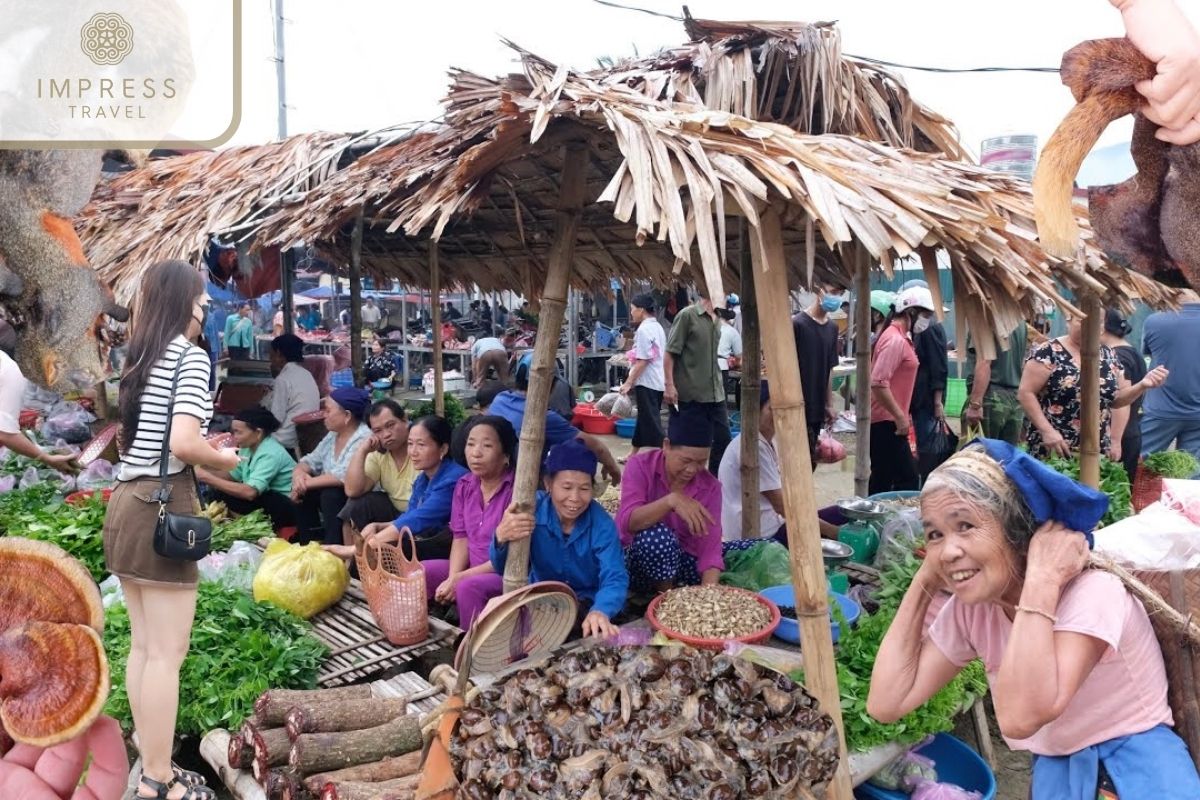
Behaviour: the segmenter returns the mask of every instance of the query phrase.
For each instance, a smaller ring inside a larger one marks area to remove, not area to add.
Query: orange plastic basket
[[[656,596],[647,609],[646,616],[652,627],[670,638],[697,648],[718,651],[724,650],[726,642],[731,641],[747,644],[758,644],[768,640],[780,623],[782,616],[777,605],[761,595],[737,587],[721,586],[725,590],[744,594],[768,608],[771,614],[771,621],[762,630],[743,636],[729,639],[707,638],[689,636],[673,630],[660,622],[656,614],[657,608],[665,596],[665,592]]]
[[[356,559],[360,580],[371,612],[388,641],[399,646],[417,644],[427,639],[429,628],[425,573],[415,554],[415,543],[411,532],[404,531],[409,538],[414,558],[408,559],[399,545],[369,543],[361,537],[356,538]]]

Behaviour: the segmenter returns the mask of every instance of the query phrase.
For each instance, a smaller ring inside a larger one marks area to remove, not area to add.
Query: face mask
[[[926,330],[931,323],[931,318],[926,316],[919,316],[914,325],[913,332],[919,334]]]
[[[208,309],[207,304],[203,306],[201,306],[201,314],[198,320],[193,313],[193,320],[197,321],[202,332],[205,328],[208,317]]]
[[[841,308],[843,301],[841,297],[837,296],[832,296],[826,295],[821,301],[821,306],[823,310],[829,313],[835,312]]]

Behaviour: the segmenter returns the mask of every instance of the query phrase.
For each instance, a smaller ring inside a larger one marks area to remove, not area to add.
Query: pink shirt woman
[[[428,598],[441,603],[456,603],[461,627],[468,629],[490,599],[502,594],[502,577],[493,570],[489,553],[496,529],[512,497],[517,436],[510,423],[501,417],[477,416],[465,422],[464,452],[452,454],[456,459],[465,462],[470,472],[459,479],[453,495],[450,523],[453,540],[449,560],[431,560],[423,562]]]

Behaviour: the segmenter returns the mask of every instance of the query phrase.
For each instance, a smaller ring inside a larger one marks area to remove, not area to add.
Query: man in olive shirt
[[[1002,348],[1003,341],[995,340],[996,358],[992,360],[978,358],[975,347],[969,344],[966,372],[968,400],[963,413],[963,432],[964,438],[971,426],[981,426],[984,437],[1003,440],[1015,446],[1019,443],[1025,416],[1016,396],[1028,347],[1027,325],[1021,323],[1007,338],[1007,351]]]
[[[374,403],[367,411],[367,423],[372,433],[352,456],[343,483],[348,500],[338,516],[343,522],[343,539],[345,544],[353,544],[352,529],[361,530],[371,522],[388,522],[407,511],[413,485],[418,473],[409,459],[407,450],[409,426],[403,407],[389,397]]]
[[[707,421],[712,431],[712,444],[708,471],[716,475],[723,454],[731,439],[725,401],[724,387],[717,360],[721,321],[710,299],[701,292],[696,303],[680,311],[673,321],[664,357],[664,401],[674,416],[684,410],[689,413],[689,419]]]

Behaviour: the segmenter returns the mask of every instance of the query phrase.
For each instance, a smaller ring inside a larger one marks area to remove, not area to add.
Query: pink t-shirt
[[[909,410],[919,363],[914,347],[906,335],[893,325],[889,325],[880,336],[872,356],[870,383],[872,387],[886,387],[890,389],[898,405],[906,414]],[[871,422],[895,421],[890,412],[872,395]]]
[[[1021,740],[1005,739],[1010,748],[1050,756],[1068,755],[1103,741],[1146,731],[1160,724],[1174,724],[1167,698],[1167,682],[1161,650],[1143,606],[1114,575],[1090,569],[1066,586],[1058,605],[1054,630],[1086,634],[1110,645],[1059,718],[1045,725],[1034,736]],[[976,657],[982,658],[990,684],[995,680],[1013,624],[997,604],[964,605],[953,598],[945,605],[930,631],[930,639],[951,662],[962,667]]]

